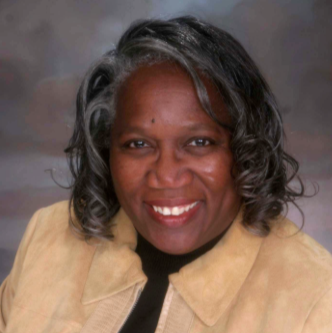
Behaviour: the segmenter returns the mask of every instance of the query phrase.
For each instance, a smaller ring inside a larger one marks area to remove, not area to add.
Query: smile
[[[162,215],[167,216],[171,215],[174,216],[178,216],[186,212],[187,212],[198,204],[198,201],[195,202],[189,205],[183,206],[168,207],[152,206],[155,212],[157,212]]]
[[[145,207],[151,218],[156,222],[168,228],[172,229],[181,227],[189,223],[196,217],[202,206],[202,201],[197,201],[189,203],[181,202],[182,201],[190,201],[188,200],[177,200],[177,206],[173,206],[174,202],[164,202],[162,206],[154,205],[158,202],[152,202],[155,204],[146,204]]]

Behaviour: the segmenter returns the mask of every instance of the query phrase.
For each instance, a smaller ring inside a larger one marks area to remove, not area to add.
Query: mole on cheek
[[[155,123],[155,119],[154,118],[150,121],[153,123]]]

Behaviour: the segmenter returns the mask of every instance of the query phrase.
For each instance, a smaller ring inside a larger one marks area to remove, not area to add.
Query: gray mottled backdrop
[[[288,140],[287,149],[301,162],[301,172],[310,189],[310,180],[318,183],[320,191],[316,197],[299,201],[306,215],[305,230],[332,252],[332,177],[331,111],[332,99],[332,0],[131,0],[56,0],[0,0],[0,230],[0,281],[8,274],[21,237],[33,212],[43,206],[68,198],[69,192],[54,185],[48,170],[52,169],[58,181],[67,185],[69,179],[66,161],[63,151],[73,128],[75,95],[81,78],[90,64],[113,46],[121,34],[133,20],[141,18],[162,17],[189,14],[197,15],[230,32],[239,39],[260,67],[278,98],[284,118]],[[300,216],[292,208],[288,215],[299,224]]]

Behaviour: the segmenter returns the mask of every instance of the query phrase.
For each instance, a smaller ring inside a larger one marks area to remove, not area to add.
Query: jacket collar
[[[137,236],[136,231],[132,223],[122,208],[114,217],[112,229],[114,237],[113,241],[102,241],[97,244],[96,247],[81,300],[84,305],[92,303],[107,298],[136,284],[141,283],[145,284],[147,278],[142,270],[142,264],[138,255],[134,252],[137,244]]]
[[[213,249],[184,267],[177,273],[170,275],[170,281],[199,318],[208,326],[213,326],[224,312],[238,292],[248,275],[254,263],[260,248],[263,238],[249,232],[242,226],[242,212],[240,211],[228,231]],[[146,284],[147,278],[142,270],[141,260],[135,252],[137,241],[137,234],[130,220],[122,208],[114,218],[114,240],[103,242],[97,246],[91,265],[82,298],[82,304],[88,304],[109,297],[138,283]]]

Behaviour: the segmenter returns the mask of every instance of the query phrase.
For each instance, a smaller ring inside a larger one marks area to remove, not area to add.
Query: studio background
[[[309,194],[314,190],[309,181],[316,182],[321,189],[315,197],[298,201],[306,216],[304,230],[332,252],[332,111],[332,1],[328,0],[167,0],[79,0],[0,0],[0,263],[0,283],[9,273],[16,251],[29,219],[37,209],[68,198],[70,192],[57,186],[51,178],[50,169],[58,182],[67,186],[70,180],[64,149],[73,130],[76,94],[81,78],[92,62],[114,46],[120,36],[133,20],[141,18],[166,18],[189,14],[194,15],[228,31],[240,41],[258,65],[272,88],[278,100],[283,116],[287,138],[287,149],[301,164],[300,172],[306,183]],[[288,216],[300,226],[302,217],[291,207]]]

